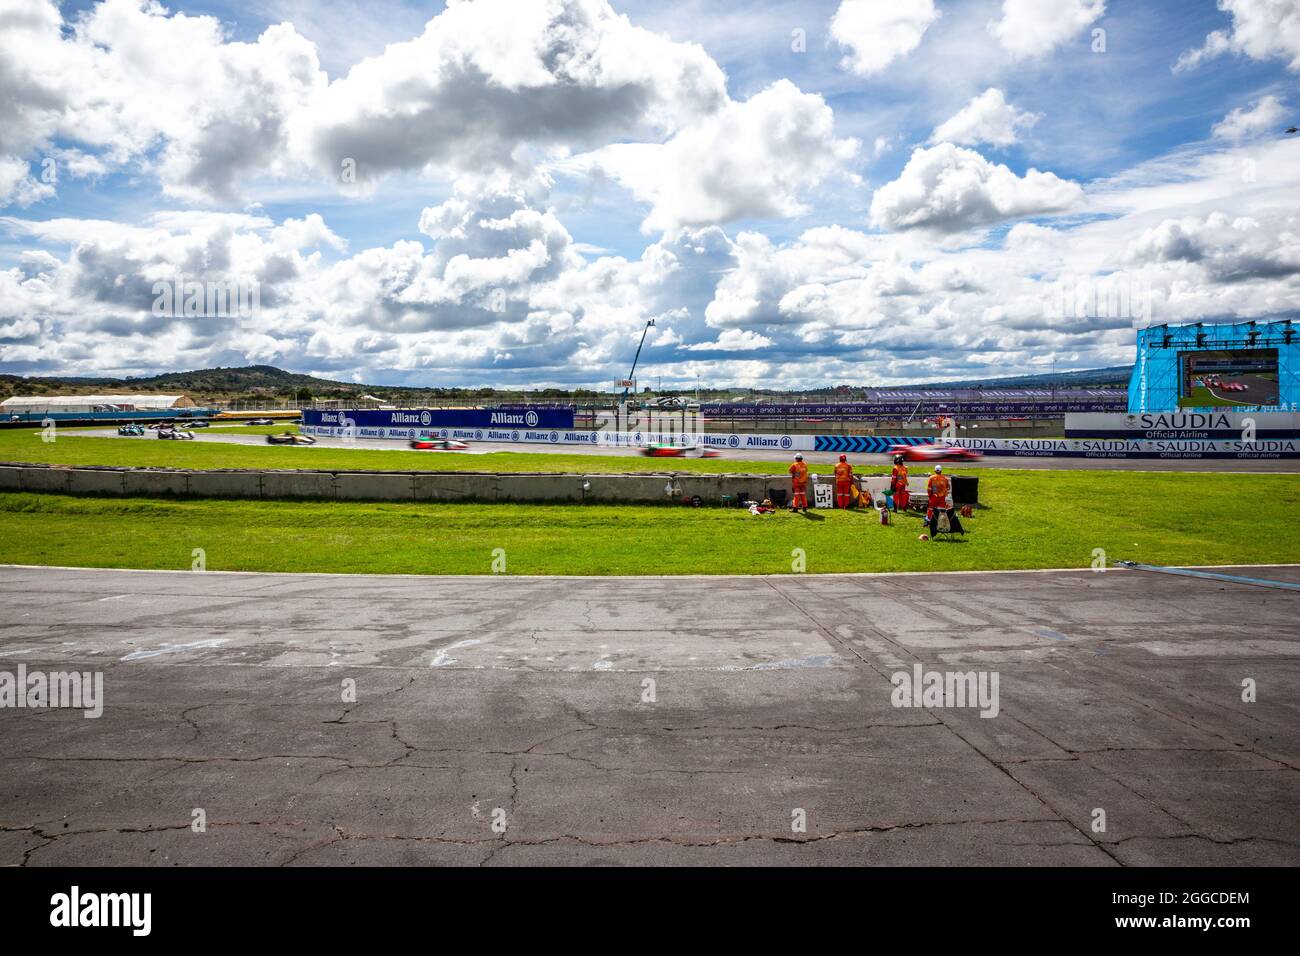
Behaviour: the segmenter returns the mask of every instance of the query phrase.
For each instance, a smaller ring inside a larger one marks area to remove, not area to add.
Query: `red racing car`
[[[440,451],[461,451],[469,449],[468,443],[455,440],[429,437],[411,440],[410,447],[414,449]]]
[[[665,443],[655,443],[645,446],[642,450],[642,454],[648,457],[705,458],[719,457],[720,453],[716,450],[705,446],[693,445],[677,445]]]
[[[907,461],[928,462],[961,461],[977,461],[983,458],[982,453],[966,448],[932,443],[916,445],[894,445],[886,453],[889,458],[900,455]]]

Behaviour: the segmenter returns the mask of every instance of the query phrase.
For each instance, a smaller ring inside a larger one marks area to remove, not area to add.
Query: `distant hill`
[[[586,390],[541,389],[523,393],[517,390],[397,387],[336,381],[283,370],[272,366],[258,365],[171,372],[150,376],[118,378],[106,377],[73,377],[0,375],[0,398],[18,394],[66,395],[111,392],[146,394],[186,393],[200,403],[256,402],[261,400],[300,401],[315,399],[344,399],[370,395],[394,403],[411,404],[490,399],[501,400],[525,395],[536,400],[548,400],[571,397],[591,397],[597,394]]]
[[[197,398],[211,398],[235,395],[289,396],[304,388],[315,394],[338,390],[345,395],[355,389],[360,393],[361,387],[288,372],[271,366],[251,366],[240,368],[221,368],[167,373],[151,376],[118,378],[108,377],[73,377],[0,375],[0,391],[7,395],[27,393],[50,394],[72,394],[105,391],[132,393],[157,393],[184,392]]]
[[[518,400],[528,399],[538,401],[607,399],[610,393],[559,389],[519,390],[396,387],[343,382],[288,371],[265,365],[171,372],[141,377],[72,377],[0,375],[0,399],[17,394],[65,395],[110,392],[149,394],[186,393],[201,404],[268,401],[277,403],[321,399],[348,399],[370,394],[389,403],[407,405]],[[1109,368],[991,379],[939,382],[907,386],[919,388],[1126,387],[1132,367]],[[845,400],[842,388],[779,393],[793,399]],[[715,397],[749,390],[710,390]],[[762,389],[754,389],[755,394],[779,394]],[[674,394],[693,394],[693,389]]]

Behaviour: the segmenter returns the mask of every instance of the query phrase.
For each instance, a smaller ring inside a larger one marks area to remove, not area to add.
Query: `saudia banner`
[[[1286,458],[1300,457],[1300,439],[1264,439],[1244,440],[1239,437],[1233,440],[1178,439],[1163,440],[1075,439],[1030,440],[1026,439],[968,439],[940,440],[940,444],[963,447],[994,456],[1041,457],[1172,459],[1198,459],[1221,458],[1245,459]]]
[[[1207,411],[1193,412],[1110,414],[1079,414],[1066,416],[1065,433],[1066,438],[1116,438],[1157,440],[1162,439],[1199,439],[1300,438],[1300,413],[1284,413]]]
[[[303,412],[303,425],[362,429],[404,429],[483,428],[574,429],[574,409],[570,407],[497,407],[480,409],[446,409],[428,410],[414,409],[329,411],[309,410]]]

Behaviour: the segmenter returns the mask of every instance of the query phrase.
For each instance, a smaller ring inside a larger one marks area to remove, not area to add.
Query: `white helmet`
[[[942,470],[942,465],[936,464],[934,468],[934,473],[942,473],[943,469]]]

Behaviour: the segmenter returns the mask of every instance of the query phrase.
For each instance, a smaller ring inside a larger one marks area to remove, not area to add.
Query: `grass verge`
[[[18,493],[0,494],[0,562],[100,567],[189,569],[194,548],[203,548],[210,570],[305,571],[432,574],[489,574],[495,549],[504,549],[507,573],[620,575],[791,573],[796,549],[803,549],[807,572],[976,570],[1091,566],[1097,548],[1112,562],[1123,558],[1166,565],[1300,562],[1300,539],[1286,532],[1300,504],[1300,487],[1291,476],[1151,473],[1005,471],[980,482],[985,507],[967,522],[967,538],[920,543],[920,522],[912,517],[882,528],[873,513],[856,511],[755,517],[742,510],[664,506],[371,503],[90,498]]]

